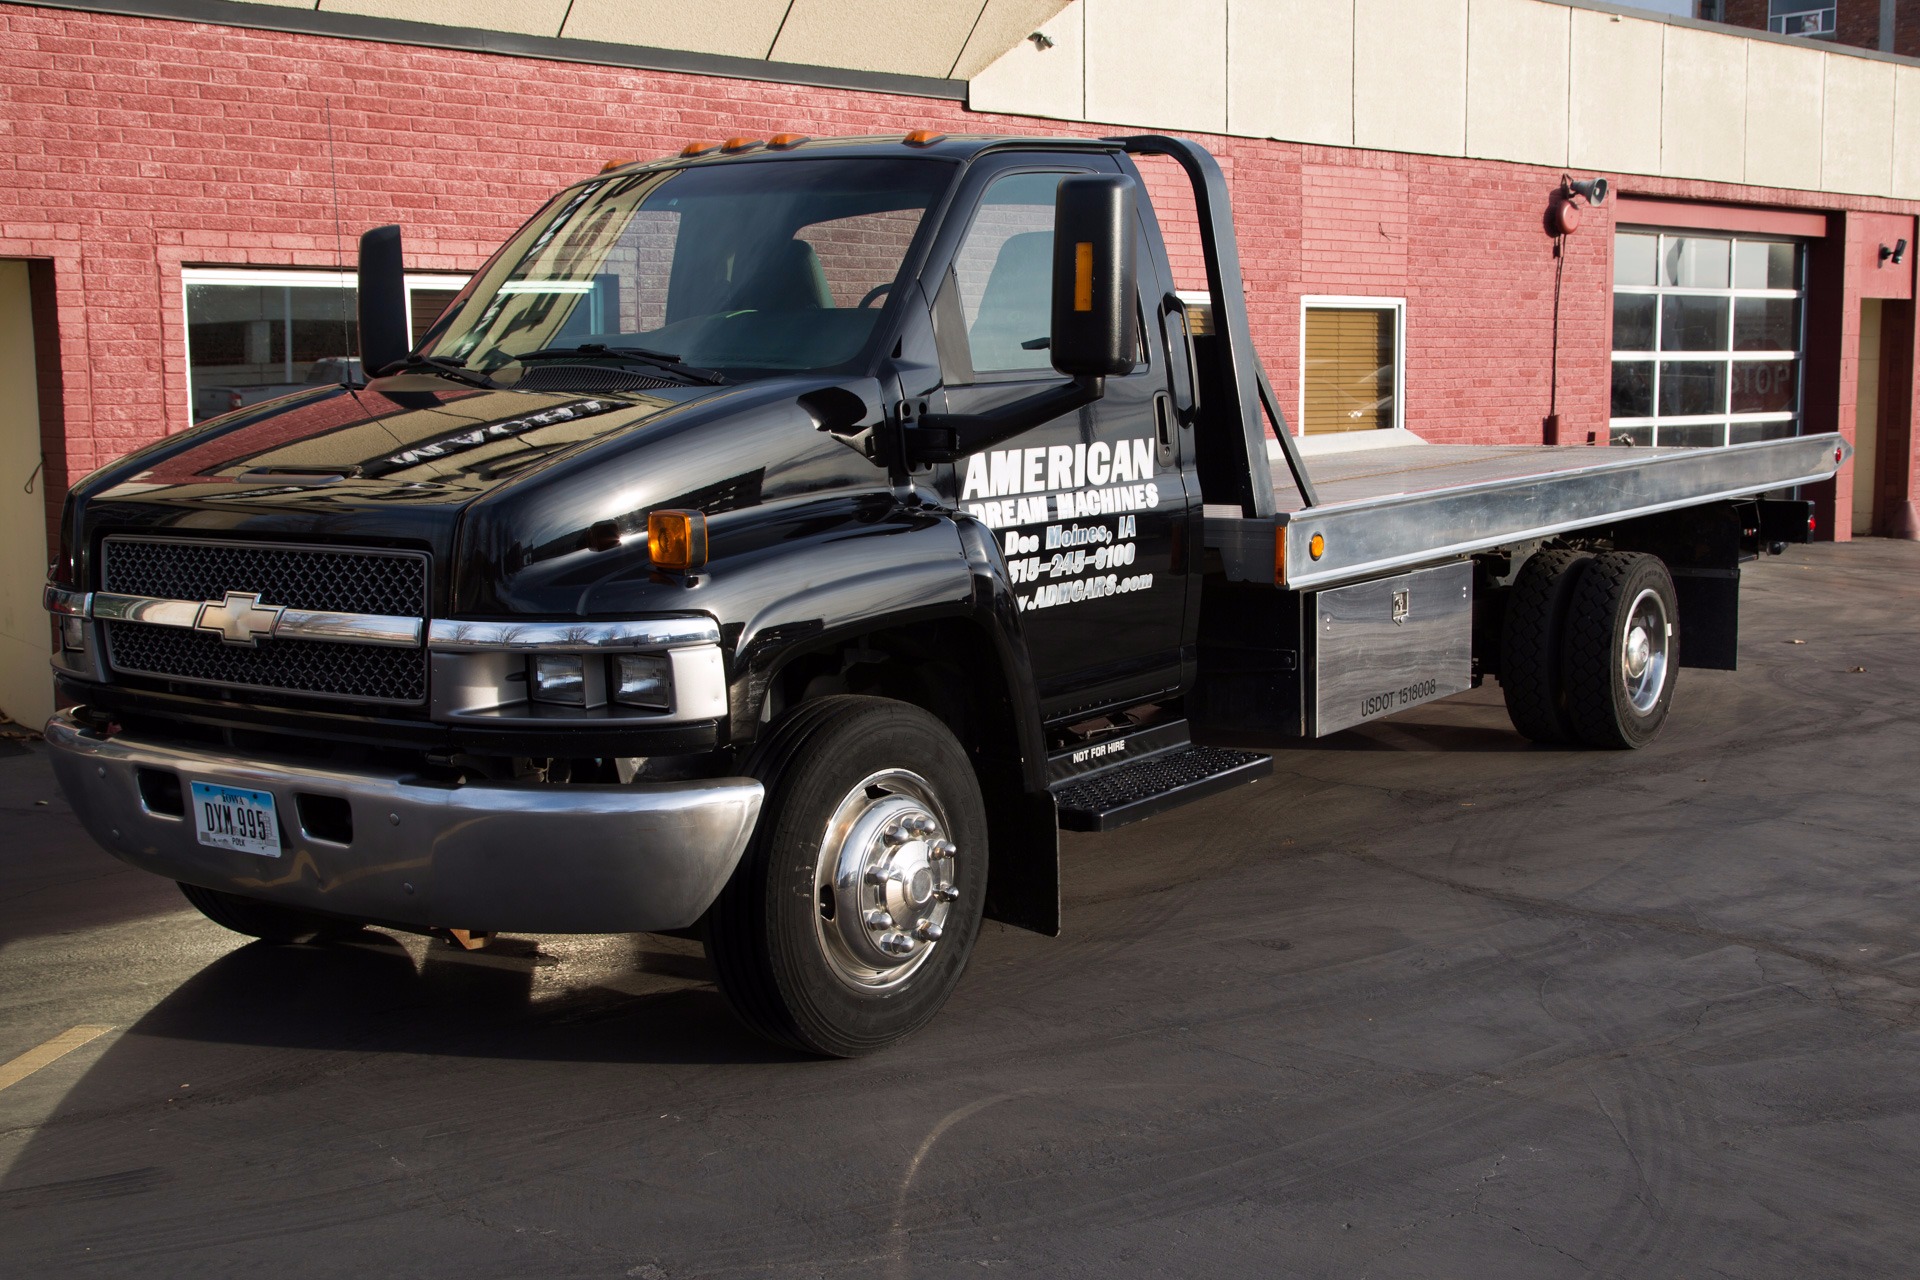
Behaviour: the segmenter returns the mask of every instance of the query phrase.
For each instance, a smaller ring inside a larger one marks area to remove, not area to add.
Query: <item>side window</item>
[[[973,368],[979,372],[1031,371],[1052,372],[1047,342],[1051,321],[1051,279],[1055,191],[1065,173],[1021,173],[1003,177],[990,184],[953,265]]]

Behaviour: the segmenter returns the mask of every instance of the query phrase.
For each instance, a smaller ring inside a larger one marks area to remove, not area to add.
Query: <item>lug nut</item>
[[[914,948],[914,941],[903,933],[894,932],[883,935],[878,941],[879,948],[889,954],[903,956],[910,953]]]
[[[869,929],[891,929],[894,923],[890,914],[883,910],[871,909],[864,913],[864,921]]]
[[[938,829],[937,824],[931,817],[921,815],[907,820],[908,825],[921,835],[930,835]]]
[[[937,923],[929,919],[922,919],[917,922],[916,931],[920,937],[930,942],[939,940],[943,933],[941,926]]]
[[[931,847],[933,856],[941,858],[952,858],[957,852],[957,848],[952,842],[943,839],[934,841]]]
[[[888,825],[882,832],[882,838],[889,844],[898,845],[908,842],[912,837],[912,830],[907,824],[897,822]]]
[[[871,868],[865,872],[863,879],[868,886],[878,887],[884,886],[887,882],[888,878],[885,872],[877,868]]]
[[[943,901],[952,902],[958,899],[959,893],[956,887],[951,885],[936,887],[935,896]]]

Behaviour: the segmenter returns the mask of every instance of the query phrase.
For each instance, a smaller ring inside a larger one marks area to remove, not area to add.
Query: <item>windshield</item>
[[[543,366],[542,379],[553,379],[555,361],[623,361],[623,350],[663,357],[735,380],[783,372],[839,370],[857,358],[868,344],[926,211],[954,175],[951,162],[918,158],[802,160],[730,164],[617,175],[567,191],[502,249],[430,335],[422,350],[490,374],[520,363]]]

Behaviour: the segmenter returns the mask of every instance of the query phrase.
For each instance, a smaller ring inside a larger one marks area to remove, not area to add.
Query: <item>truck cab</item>
[[[1058,829],[1102,830],[1267,774],[1266,746],[1329,732],[1500,676],[1521,730],[1540,740],[1638,746],[1666,717],[1684,629],[1705,636],[1692,659],[1729,666],[1739,560],[1805,533],[1805,511],[1757,495],[1831,474],[1842,450],[1826,438],[1610,461],[1580,449],[1422,459],[1422,481],[1381,494],[1361,478],[1308,476],[1249,339],[1225,181],[1203,148],[1177,139],[1033,140],[914,133],[901,138],[737,140],[609,169],[556,195],[480,269],[415,349],[405,331],[398,229],[362,238],[360,345],[367,379],[237,409],[111,464],[73,488],[49,592],[62,711],[47,728],[60,778],[93,836],[120,858],[173,879],[211,919],[256,938],[323,939],[370,924],[477,940],[495,931],[698,933],[734,1010],[766,1037],[822,1055],[869,1053],[923,1026],[955,989],[983,917],[1058,932]],[[1133,157],[1170,156],[1192,183],[1210,284],[1203,322],[1177,294],[1162,233]]]

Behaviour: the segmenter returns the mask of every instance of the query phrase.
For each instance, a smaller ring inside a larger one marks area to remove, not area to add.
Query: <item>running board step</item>
[[[1259,753],[1188,744],[1091,775],[1064,780],[1054,786],[1060,829],[1091,832],[1107,831],[1241,784],[1269,776],[1273,770],[1271,757]]]

